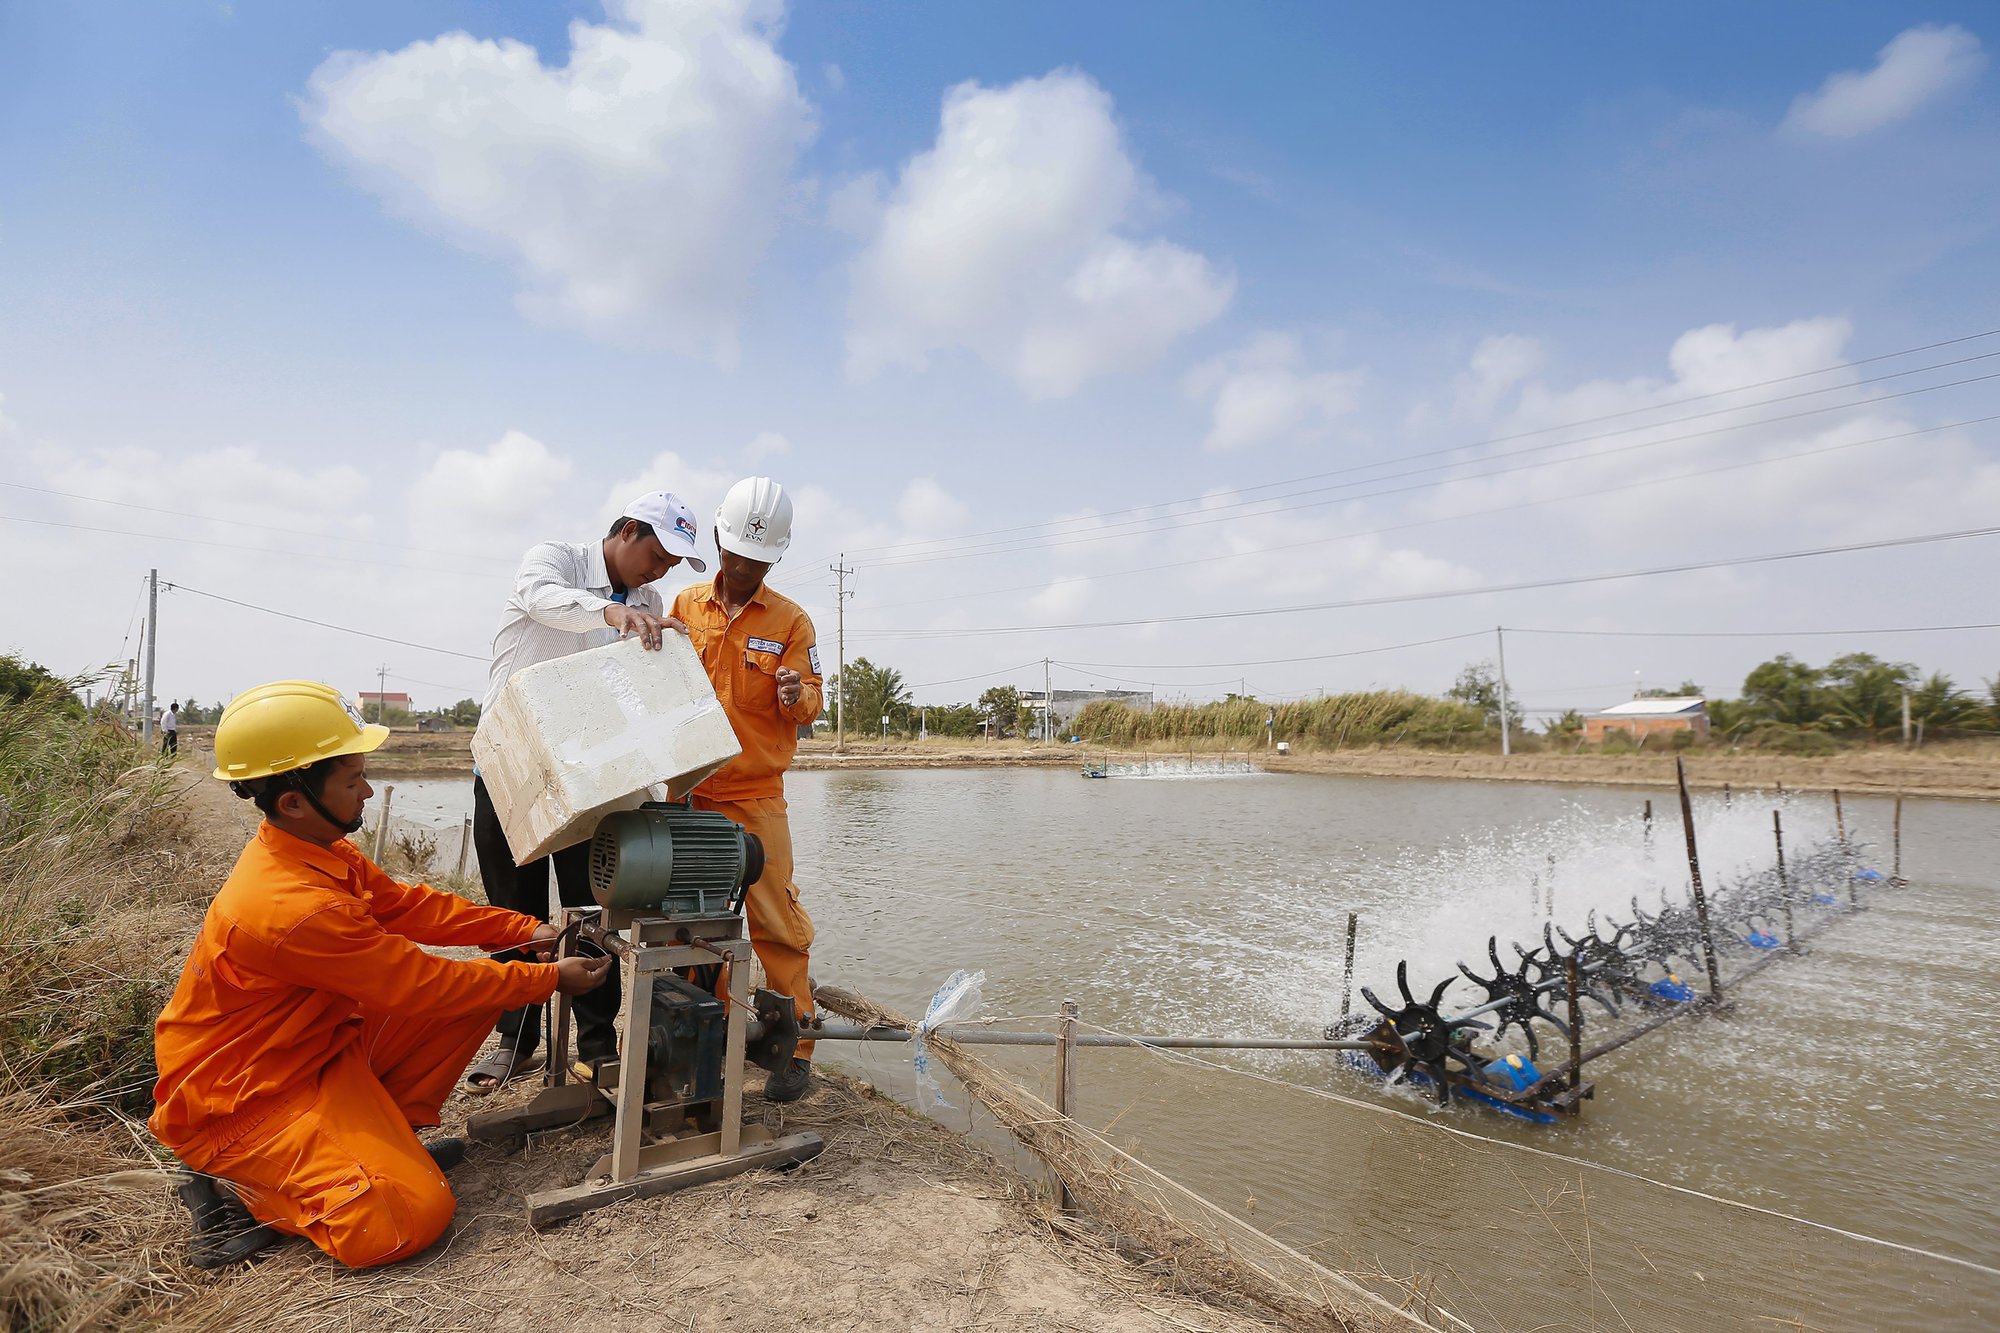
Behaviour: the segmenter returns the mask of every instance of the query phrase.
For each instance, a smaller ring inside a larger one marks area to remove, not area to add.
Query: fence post
[[[380,867],[383,858],[389,826],[390,812],[395,786],[391,784],[384,787],[382,806],[376,831],[371,859]]]
[[[1079,1008],[1075,1001],[1066,999],[1061,1003],[1057,1050],[1058,1072],[1056,1095],[1058,1113],[1066,1118],[1074,1118],[1075,1086],[1074,1046]],[[1072,1210],[1074,1203],[1066,1181],[1058,1170],[1057,1177],[1059,1207],[1065,1211]]]
[[[471,844],[471,820],[469,816],[463,819],[461,835],[461,846],[457,864],[456,877],[462,881],[465,875],[469,849]]]
[[[1720,1006],[1722,1000],[1722,990],[1714,948],[1704,888],[1699,863],[1696,836],[1692,815],[1691,803],[1683,758],[1676,756],[1677,779],[1691,879],[1692,895],[1696,910],[1709,986],[1711,1004]]]

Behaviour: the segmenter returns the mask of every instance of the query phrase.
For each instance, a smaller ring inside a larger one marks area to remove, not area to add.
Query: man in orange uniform
[[[750,938],[772,989],[791,996],[801,1018],[815,1012],[807,971],[814,930],[792,880],[793,854],[782,778],[796,751],[798,728],[819,716],[822,689],[814,626],[799,605],[763,585],[765,577],[789,544],[793,506],[780,485],[762,477],[741,480],[728,493],[718,511],[714,535],[720,559],[713,582],[682,588],[669,614],[685,626],[739,740],[742,753],[695,789],[690,798],[695,808],[721,812],[761,839],[765,857],[763,876],[747,891],[746,915]],[[800,1041],[791,1070],[771,1074],[764,1085],[767,1099],[792,1102],[810,1088],[813,1042]]]
[[[180,1192],[196,1218],[192,1262],[212,1268],[247,1257],[282,1233],[300,1234],[351,1267],[382,1264],[417,1253],[441,1236],[456,1207],[443,1173],[464,1155],[462,1139],[421,1144],[413,1129],[437,1125],[444,1100],[504,1009],[601,985],[609,960],[569,958],[559,964],[439,958],[418,945],[469,945],[489,952],[525,946],[546,957],[556,932],[534,918],[390,878],[350,843],[369,795],[364,757],[388,737],[328,685],[289,680],[251,690],[233,701],[217,725],[215,773],[266,816],[206,914],[174,994],[157,1022],[153,1132],[190,1169]]]

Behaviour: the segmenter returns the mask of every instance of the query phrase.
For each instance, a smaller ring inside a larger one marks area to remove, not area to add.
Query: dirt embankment
[[[1923,796],[1991,800],[2000,799],[2000,749],[1991,754],[1929,755],[1923,752],[1865,751],[1822,757],[1695,752],[1685,756],[1690,785],[1709,788],[1814,790],[1838,789],[1851,794]],[[1385,750],[1251,757],[1270,771],[1367,776],[1534,782],[1666,789],[1676,782],[1671,755],[1446,754]]]
[[[1674,784],[1671,754],[1535,753],[1502,757],[1496,753],[1434,752],[1400,748],[1278,754],[1268,750],[1198,747],[1191,750],[1122,751],[1087,745],[1038,745],[1017,741],[849,741],[840,752],[826,739],[801,742],[794,771],[909,768],[1053,767],[1156,762],[1178,758],[1246,761],[1275,772],[1666,788]],[[1816,757],[1696,749],[1686,755],[1690,782],[1699,787],[1829,790],[1868,794],[2000,800],[2000,743],[1956,742],[1919,750],[1863,749]],[[370,773],[385,778],[470,774],[470,731],[421,733],[402,729],[370,759]],[[207,757],[207,728],[183,733],[183,752]]]
[[[649,1333],[653,1330],[1016,1329],[1150,1333],[1193,1328],[1246,1333],[1279,1327],[1249,1306],[1224,1307],[1175,1287],[1175,1266],[1122,1254],[1118,1238],[1053,1210],[1049,1196],[962,1136],[918,1116],[864,1083],[829,1073],[802,1103],[766,1104],[754,1069],[745,1112],[783,1132],[810,1128],[826,1140],[825,1152],[791,1173],[757,1172],[668,1196],[619,1204],[538,1233],[525,1222],[524,1195],[581,1181],[609,1142],[608,1122],[535,1135],[522,1153],[477,1143],[451,1177],[459,1211],[444,1239],[419,1257],[377,1271],[347,1272],[298,1239],[283,1242],[258,1264],[210,1276],[185,1266],[186,1216],[174,1199],[171,1176],[149,1140],[108,1117],[41,1102],[26,1108],[0,1158],[0,1326],[191,1333],[235,1329],[400,1331],[459,1328]],[[164,978],[176,970],[205,903],[259,819],[254,808],[198,772],[206,760],[183,748],[169,856],[182,897],[162,913],[148,970]],[[533,1077],[484,1100],[458,1091],[445,1108],[443,1133],[462,1132],[468,1114],[533,1095]]]

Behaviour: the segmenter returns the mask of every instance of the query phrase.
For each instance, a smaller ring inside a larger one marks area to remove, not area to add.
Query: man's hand
[[[607,955],[591,958],[573,954],[557,963],[558,975],[557,990],[564,995],[574,997],[593,991],[606,981],[613,959]]]
[[[790,668],[780,667],[776,674],[777,698],[781,705],[788,707],[796,705],[802,694],[802,676]]]
[[[664,631],[672,630],[687,634],[686,626],[676,618],[660,617],[616,602],[604,608],[603,617],[606,624],[619,632],[621,638],[636,634],[641,639],[643,647],[648,650],[658,650],[662,645]]]

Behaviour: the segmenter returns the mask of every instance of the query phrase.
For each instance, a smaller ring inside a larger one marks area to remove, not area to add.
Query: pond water
[[[1678,812],[1663,793],[1515,784],[1228,773],[1080,780],[1073,770],[998,769],[818,772],[788,778],[799,886],[818,927],[814,974],[915,1014],[954,968],[985,970],[985,1011],[1046,1029],[1061,1000],[1076,999],[1086,1021],[1123,1032],[1314,1037],[1339,1011],[1346,913],[1361,914],[1355,981],[1390,999],[1398,959],[1424,994],[1462,959],[1484,972],[1487,937],[1536,941],[1547,913],[1577,934],[1592,908],[1628,920],[1633,897],[1651,911],[1665,894],[1685,898],[1687,873]],[[1218,1056],[1277,1083],[1320,1088],[1886,1240],[2000,1267],[2000,1054],[1981,1035],[2000,1009],[2000,935],[1992,926],[2000,809],[1977,803],[1910,800],[1903,807],[1904,889],[1872,889],[1868,910],[1840,920],[1812,940],[1809,956],[1782,960],[1744,983],[1728,1018],[1673,1024],[1589,1066],[1597,1094],[1577,1121],[1542,1128],[1465,1106],[1435,1113],[1416,1092],[1384,1088],[1318,1052]],[[1315,1101],[1242,1080],[1177,1079],[1160,1057],[1138,1052],[1083,1052],[1082,1112],[1147,1161],[1307,1249],[1340,1158]],[[1696,818],[1709,883],[1771,864],[1771,798],[1702,796]],[[823,1044],[821,1054],[906,1097],[914,1091],[906,1047]],[[455,825],[470,791],[463,783],[398,783],[396,813]],[[1891,802],[1851,798],[1845,815],[1866,862],[1888,870]],[[1797,796],[1784,807],[1788,845],[1803,848],[1834,833],[1830,801]],[[1890,1295],[1871,1312],[1873,1281],[1857,1285],[1856,1327],[1907,1327]],[[996,1057],[1033,1085],[1047,1087],[1051,1056],[1045,1051]],[[1412,1161],[1406,1189],[1453,1195]],[[1659,815],[1649,835],[1640,812],[1649,794]]]

